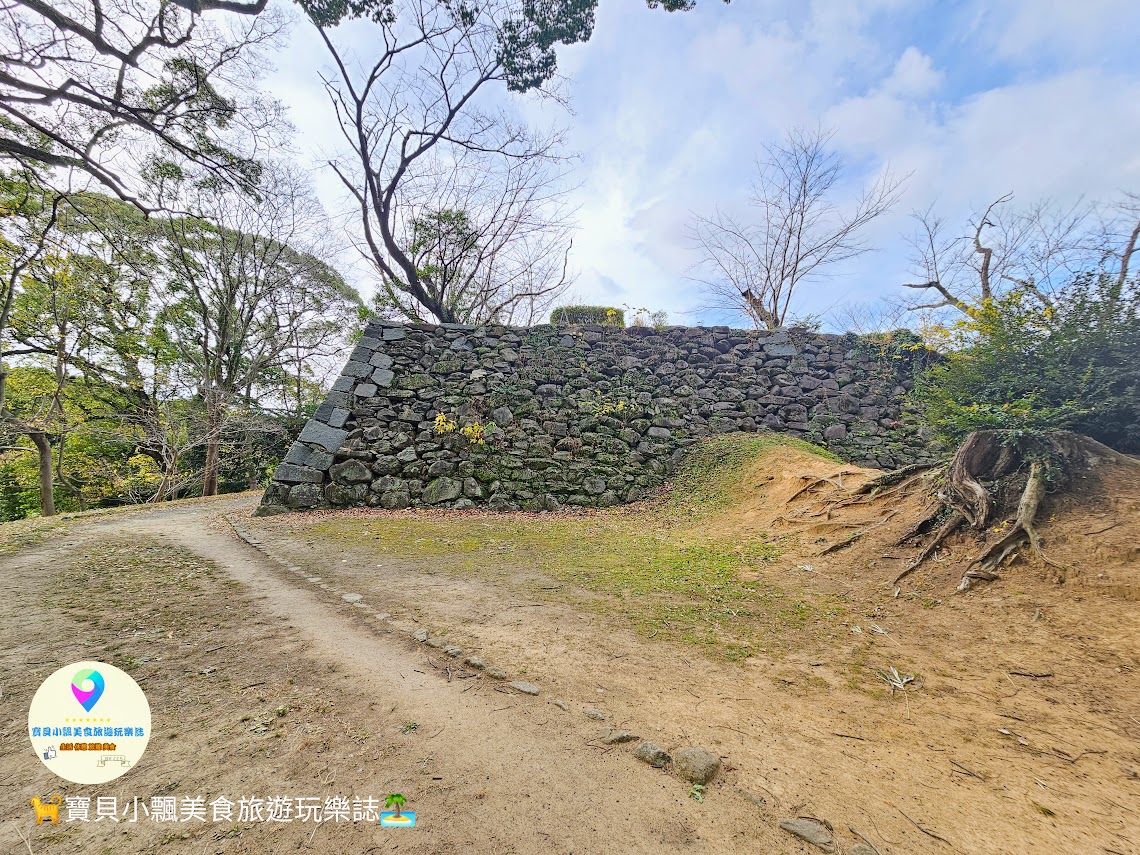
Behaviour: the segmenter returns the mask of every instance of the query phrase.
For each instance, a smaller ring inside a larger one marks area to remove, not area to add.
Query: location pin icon
[[[92,669],[83,669],[76,673],[73,678],[71,688],[76,699],[87,712],[91,711],[104,692],[105,684],[104,678],[99,672]],[[85,688],[89,683],[92,688]]]

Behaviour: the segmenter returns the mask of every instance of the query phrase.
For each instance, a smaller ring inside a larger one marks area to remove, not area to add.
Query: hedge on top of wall
[[[564,326],[584,324],[599,324],[604,326],[625,327],[625,321],[624,310],[615,307],[577,305],[573,306],[564,306],[554,309],[551,315],[551,323],[557,326]]]

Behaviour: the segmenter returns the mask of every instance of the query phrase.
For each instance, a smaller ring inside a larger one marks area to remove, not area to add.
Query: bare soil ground
[[[1033,563],[1006,568],[1001,580],[960,596],[952,592],[978,542],[955,542],[897,588],[889,583],[914,550],[888,548],[919,511],[923,496],[899,495],[829,514],[822,499],[875,474],[780,445],[714,461],[658,502],[599,512],[551,515],[359,511],[250,519],[254,496],[0,531],[10,553],[0,560],[4,676],[0,701],[0,852],[381,852],[818,852],[777,828],[780,819],[809,815],[829,821],[843,852],[865,837],[882,853],[1140,853],[1140,548],[1140,478],[1124,467],[1090,470],[1075,495],[1047,507],[1041,530],[1049,556],[1071,569],[1062,585]],[[154,711],[154,736],[139,768],[103,787],[64,786],[32,755],[24,730],[31,693],[51,670],[86,657],[116,663],[139,678]],[[93,796],[377,796],[402,791],[420,823],[414,831],[380,829],[375,823],[85,824],[33,827],[29,798],[55,792]],[[699,803],[680,778],[632,759],[632,745],[604,746],[597,739],[614,726],[670,748],[697,744],[722,755],[724,766]],[[542,688],[539,697],[523,696],[460,662],[468,653]],[[458,658],[410,639],[418,628],[464,649]],[[892,668],[916,679],[894,693],[878,672]],[[820,554],[859,529],[869,533],[846,549]]]

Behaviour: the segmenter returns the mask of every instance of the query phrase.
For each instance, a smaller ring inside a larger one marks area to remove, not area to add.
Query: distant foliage
[[[591,323],[617,327],[625,327],[625,315],[624,310],[614,307],[577,305],[558,307],[551,314],[551,323],[560,326]]]
[[[956,348],[947,361],[928,370],[917,390],[931,424],[946,438],[955,442],[974,430],[1037,431],[1067,429],[1086,434],[1124,453],[1140,453],[1140,287],[1136,280],[1121,284],[1108,276],[1083,275],[1061,290],[1050,306],[1022,291],[1013,291],[972,310],[969,317],[948,331],[949,340]]]

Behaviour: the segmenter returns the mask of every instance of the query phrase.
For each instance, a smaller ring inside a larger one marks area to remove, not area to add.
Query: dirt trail
[[[814,540],[753,572],[793,598],[842,604],[805,620],[791,649],[776,643],[735,664],[710,658],[692,645],[648,637],[620,616],[582,607],[595,594],[552,582],[535,563],[511,564],[500,529],[485,546],[460,533],[504,523],[496,515],[414,515],[377,511],[249,519],[252,497],[73,520],[43,543],[0,558],[0,658],[5,681],[0,702],[0,852],[27,852],[10,819],[25,831],[35,852],[243,853],[412,851],[430,853],[817,853],[777,828],[780,819],[806,814],[831,820],[846,852],[864,833],[883,855],[910,853],[1140,853],[1140,768],[1135,601],[1101,596],[1095,582],[1056,586],[1021,569],[985,591],[951,598],[953,574],[940,562],[899,597],[882,583],[893,562],[870,541],[821,560]],[[129,664],[151,699],[156,734],[140,767],[105,788],[63,788],[30,753],[24,733],[29,695],[51,670],[84,657]],[[67,795],[379,796],[402,791],[421,823],[415,831],[380,829],[373,823],[277,823],[31,827],[28,798],[57,791]],[[698,803],[683,780],[634,760],[631,745],[603,746],[598,738],[613,726],[627,729],[670,749],[696,744],[721,754],[725,766]],[[754,502],[718,524],[765,529],[805,482],[801,472],[829,474],[833,463],[774,461]],[[529,698],[410,637],[421,627],[542,688]],[[419,535],[405,559],[377,551],[368,530],[400,530],[412,521]],[[875,670],[892,664],[921,677],[919,690],[891,697]],[[354,537],[328,535],[330,519]],[[363,595],[359,606],[342,599],[345,591]],[[238,539],[226,516],[256,545]]]
[[[334,765],[361,763],[351,785],[356,792],[404,792],[419,818],[415,831],[367,828],[329,840],[303,825],[245,829],[240,835],[220,838],[215,829],[190,825],[192,840],[174,839],[175,852],[285,852],[300,846],[323,852],[415,851],[420,852],[630,852],[798,852],[784,834],[759,821],[755,807],[743,798],[720,802],[710,811],[687,797],[687,786],[620,753],[586,745],[605,730],[597,722],[575,722],[546,699],[501,692],[489,678],[474,692],[469,681],[448,680],[424,665],[424,653],[403,635],[378,629],[331,596],[300,587],[293,577],[227,532],[215,515],[243,502],[166,509],[76,526],[47,545],[25,550],[2,561],[4,597],[19,611],[22,636],[41,634],[8,651],[38,665],[39,678],[53,670],[51,633],[68,631],[19,584],[29,572],[52,565],[63,566],[102,543],[155,542],[181,546],[216,565],[252,596],[244,604],[200,603],[197,619],[208,623],[212,608],[239,608],[241,625],[279,625],[282,637],[253,651],[273,673],[288,673],[289,648],[302,653],[307,668],[325,671],[324,694],[337,696],[338,716],[357,732],[376,733],[380,744],[394,737],[403,721],[417,726],[403,747],[372,760],[312,753],[312,772]],[[20,743],[25,740],[20,715],[27,699],[4,687],[5,768],[23,750],[4,783],[3,816],[23,825],[36,852],[64,849],[87,852],[122,851],[72,825],[65,835],[28,827],[26,811],[17,807],[40,790],[62,789]],[[210,790],[213,761],[163,745],[159,720],[164,702],[178,700],[161,691],[149,698],[156,713],[156,734],[139,769],[116,782],[136,795],[167,791],[169,783],[197,776]],[[219,757],[218,768],[253,792],[280,796],[274,765],[256,757],[245,771]],[[24,851],[10,824],[5,822],[3,851]],[[165,838],[148,841],[143,829],[140,851],[148,851]],[[272,707],[279,699],[271,686],[261,689]],[[235,673],[232,680],[241,686],[246,675]]]

